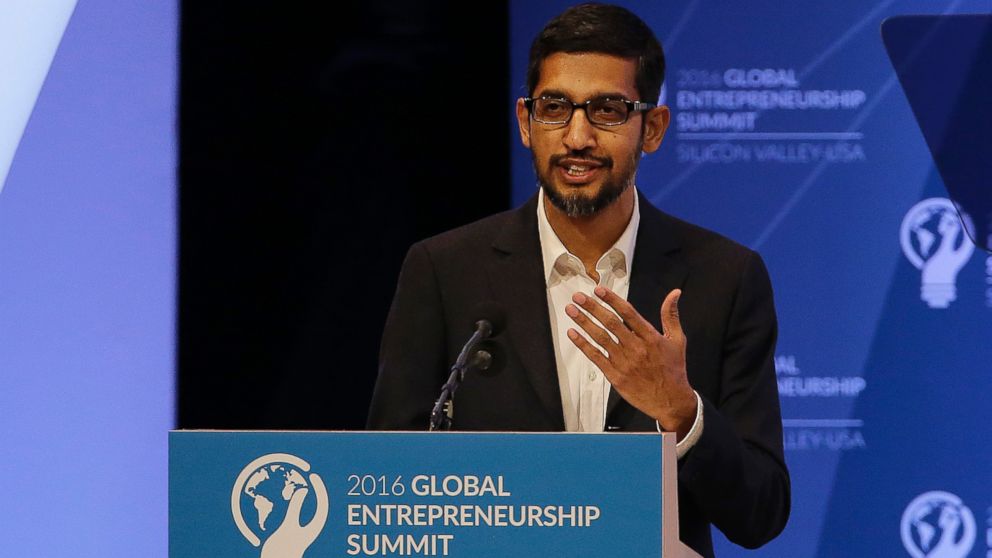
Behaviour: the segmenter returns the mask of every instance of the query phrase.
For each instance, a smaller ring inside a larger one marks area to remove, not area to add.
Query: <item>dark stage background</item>
[[[464,4],[447,1],[319,3],[254,2],[238,4],[196,1],[181,2],[178,380],[178,428],[291,429],[361,429],[375,377],[379,337],[405,250],[416,240],[509,207],[510,193],[506,92],[508,88],[507,6],[502,2],[474,4],[471,20],[464,15]]]

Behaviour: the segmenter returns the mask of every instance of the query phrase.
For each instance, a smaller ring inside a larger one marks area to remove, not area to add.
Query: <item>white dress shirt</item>
[[[540,240],[547,290],[548,309],[566,429],[570,432],[602,432],[605,427],[605,417],[610,385],[604,375],[567,337],[567,329],[573,328],[585,335],[565,313],[565,308],[574,293],[581,292],[595,298],[591,291],[598,285],[586,272],[582,261],[566,249],[549,223],[545,211],[545,196],[541,189],[537,208]],[[596,264],[600,284],[626,300],[629,291],[630,269],[633,257],[640,214],[636,195],[633,212],[628,225],[613,246],[603,254]],[[676,444],[679,458],[695,444],[702,432],[702,403],[697,393],[697,416],[689,434]],[[595,341],[588,339],[596,347],[603,350]]]

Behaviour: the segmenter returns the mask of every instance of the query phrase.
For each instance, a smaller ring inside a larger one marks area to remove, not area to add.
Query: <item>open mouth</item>
[[[601,161],[593,159],[586,159],[571,157],[562,157],[552,162],[557,170],[563,181],[569,184],[583,184],[593,179],[602,169],[609,168],[609,160]]]
[[[567,165],[557,167],[565,183],[569,184],[578,185],[587,183],[592,180],[594,176],[600,167],[596,167],[580,165]]]

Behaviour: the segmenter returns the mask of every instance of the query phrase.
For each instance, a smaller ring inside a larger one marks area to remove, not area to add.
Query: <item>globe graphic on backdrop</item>
[[[942,492],[931,492],[916,499],[907,509],[903,519],[903,532],[904,544],[911,555],[917,558],[964,558],[973,547],[975,536],[974,519],[969,509],[963,505],[957,497]]]
[[[241,491],[241,511],[247,525],[263,542],[283,523],[290,500],[297,491],[309,487],[303,473],[293,465],[282,463],[270,463],[260,467],[251,473]],[[306,500],[312,500],[312,496],[308,495]]]
[[[930,206],[914,217],[910,224],[910,231],[913,245],[917,254],[925,261],[929,258],[941,243],[943,235],[940,230],[940,223],[942,219],[949,219],[958,220],[957,215],[945,208],[937,206]],[[950,239],[959,243],[965,239],[962,238]]]

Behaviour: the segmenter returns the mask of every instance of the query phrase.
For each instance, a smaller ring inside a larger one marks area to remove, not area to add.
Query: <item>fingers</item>
[[[566,331],[569,338],[583,353],[595,365],[606,375],[608,380],[613,377],[613,368],[607,357],[597,348],[574,329],[571,328]]]
[[[606,329],[597,324],[588,316],[582,312],[574,304],[568,304],[565,309],[566,314],[580,327],[584,330],[589,337],[597,343],[608,353],[613,353],[619,341],[610,336]],[[613,318],[619,323],[619,319]]]
[[[580,306],[600,323],[602,327],[594,322],[572,305],[566,306],[566,313],[596,341],[609,351],[609,346],[617,343],[623,344],[632,340],[632,334],[630,330],[618,316],[592,298],[578,291],[572,297],[573,302]],[[609,335],[607,331],[613,334],[614,338]]]
[[[627,327],[640,337],[645,338],[651,333],[655,331],[654,327],[645,319],[641,316],[631,304],[611,290],[601,286],[594,288],[594,293],[614,310],[623,320]]]
[[[665,336],[674,340],[680,340],[684,338],[684,334],[681,325],[678,304],[681,294],[681,289],[673,289],[666,297],[662,304],[660,312],[660,317]]]

